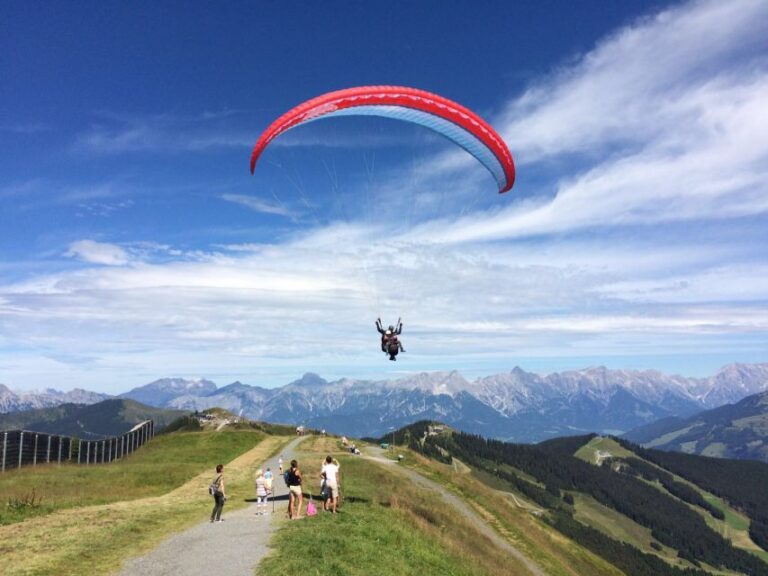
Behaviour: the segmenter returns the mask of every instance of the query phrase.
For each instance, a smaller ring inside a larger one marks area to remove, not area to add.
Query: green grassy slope
[[[178,433],[158,436],[134,453],[121,460],[109,464],[89,465],[66,464],[26,467],[0,474],[0,494],[4,495],[0,507],[0,525],[18,522],[32,516],[39,516],[61,509],[132,500],[163,494],[183,484],[205,469],[210,469],[218,463],[228,461],[259,443],[264,437],[263,433],[252,431],[224,431],[219,433]],[[33,493],[37,505],[23,505],[31,500]]]
[[[0,414],[0,430],[22,429],[51,434],[76,437],[82,439],[100,439],[105,437],[118,436],[128,431],[136,424],[145,420],[154,420],[158,431],[174,420],[189,412],[186,411],[161,409],[143,405],[132,400],[110,399],[92,405],[66,404],[54,407],[6,414]]]
[[[745,398],[737,403],[702,412],[688,419],[672,419],[630,431],[624,437],[631,441],[639,443],[646,447],[724,458],[751,459],[768,462],[768,391]]]
[[[334,454],[341,462],[344,503],[339,516],[326,515],[289,523],[276,537],[273,551],[256,573],[263,576],[278,571],[296,571],[314,574],[395,576],[400,574],[439,575],[446,574],[465,575],[531,574],[519,561],[484,537],[472,523],[443,502],[442,498],[431,489],[419,487],[397,473],[395,465],[387,466],[349,455],[339,450],[338,442],[329,438],[319,438],[303,444],[299,462],[318,461],[324,454]],[[411,467],[461,498],[472,507],[483,524],[492,526],[499,534],[539,566],[543,574],[555,576],[620,576],[620,572],[593,554],[561,536],[505,494],[487,487],[464,468],[440,464],[407,450],[398,450],[406,456],[398,466]]]
[[[653,463],[642,460],[630,445],[618,442],[615,438],[588,436],[551,441],[541,447],[507,444],[458,433],[428,436],[420,445],[414,443],[413,448],[439,461],[450,462],[449,454],[458,456],[462,463],[476,470],[477,477],[491,487],[515,493],[519,500],[527,499],[528,505],[541,509],[542,522],[546,522],[629,573],[646,574],[668,573],[679,574],[679,570],[720,574],[742,571],[748,574],[768,574],[768,552],[760,548],[750,536],[750,519],[733,504],[676,474],[658,468],[659,474],[652,474]],[[567,454],[574,450],[575,458]]]
[[[750,519],[726,501],[677,475],[671,474],[675,481],[686,485],[697,492],[715,508],[723,513],[724,519],[715,518],[706,510],[699,506],[687,503],[690,508],[700,514],[709,527],[732,542],[733,546],[748,551],[768,562],[768,553],[755,544],[749,536]],[[577,519],[607,534],[612,535],[646,552],[659,555],[675,564],[686,565],[686,563],[673,562],[665,547],[649,549],[650,541],[645,535],[648,529],[638,525],[630,519],[612,510],[608,515],[613,521],[606,521],[603,507],[588,497],[577,497],[575,507]],[[650,466],[663,469],[655,464],[644,459],[612,438],[597,436],[582,446],[575,453],[576,457],[596,465],[606,458],[622,459],[631,458],[638,458]],[[672,498],[679,499],[671,493],[658,481],[648,483]]]

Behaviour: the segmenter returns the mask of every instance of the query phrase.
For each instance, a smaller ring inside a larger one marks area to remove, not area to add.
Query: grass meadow
[[[411,467],[466,500],[484,520],[493,526],[495,530],[540,566],[547,574],[555,576],[581,576],[587,574],[591,576],[619,576],[623,573],[599,557],[560,534],[532,512],[538,508],[526,503],[524,496],[517,496],[517,504],[507,491],[487,485],[472,473],[458,471],[452,466],[441,464],[408,450],[397,447],[406,457],[402,464]]]
[[[59,509],[102,504],[161,495],[181,486],[206,468],[210,468],[212,477],[214,464],[227,462],[255,446],[266,436],[262,433],[253,431],[231,432],[227,431],[215,434],[183,433],[160,435],[136,452],[117,462],[95,465],[55,464],[11,470],[0,476],[0,525],[14,523],[33,516],[48,514]]]
[[[310,575],[367,576],[374,574],[382,576],[436,574],[478,576],[505,573],[526,574],[525,568],[515,566],[516,561],[479,534],[468,521],[440,503],[440,499],[431,491],[420,489],[388,468],[364,459],[339,452],[333,439],[321,439],[303,445],[299,461],[304,475],[314,486],[322,458],[326,453],[335,455],[341,463],[343,504],[338,515],[320,512],[316,517],[286,522],[272,540],[273,552],[258,566],[257,575],[268,575],[278,572]]]
[[[259,566],[257,575],[266,576],[276,571],[295,572],[310,575],[368,576],[372,574],[387,576],[418,574],[470,575],[530,574],[525,567],[482,535],[471,521],[458,514],[431,490],[419,487],[397,473],[396,465],[383,465],[340,452],[337,441],[329,438],[317,438],[303,444],[300,461],[305,477],[319,471],[320,463],[325,453],[335,455],[341,462],[343,507],[337,516],[320,512],[317,517],[290,522],[277,533],[272,543],[274,550]],[[501,535],[541,566],[546,574],[567,576],[592,575],[620,575],[619,571],[562,536],[526,511],[518,509],[507,496],[482,484],[464,471],[425,459],[407,450],[401,450],[406,457],[403,465],[411,466],[469,502],[484,522],[491,524]]]
[[[291,437],[276,437],[250,431],[224,431],[215,433],[181,433],[158,437],[131,457],[136,460],[72,470],[66,467],[48,470],[50,478],[43,479],[36,474],[45,475],[45,470],[23,470],[3,478],[0,490],[26,490],[33,482],[45,487],[45,493],[59,507],[46,514],[28,517],[23,521],[0,526],[0,553],[3,576],[79,576],[86,574],[93,576],[112,574],[129,558],[148,552],[163,538],[199,523],[209,516],[212,500],[205,490],[214,475],[216,463],[225,463],[229,510],[245,506],[253,491],[253,471],[290,441]]]

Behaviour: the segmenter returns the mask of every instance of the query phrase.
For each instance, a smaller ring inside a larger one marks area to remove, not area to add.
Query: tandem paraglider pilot
[[[402,323],[400,318],[395,326],[391,325],[385,330],[382,325],[381,319],[377,318],[376,323],[376,327],[381,336],[381,349],[384,353],[389,355],[389,360],[396,361],[396,357],[399,352],[405,352],[405,351],[398,337],[402,331]]]

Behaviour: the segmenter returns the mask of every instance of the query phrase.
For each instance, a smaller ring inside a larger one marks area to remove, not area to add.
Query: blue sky
[[[237,380],[267,386],[283,384],[310,370],[331,377],[391,378],[418,371],[459,370],[469,378],[519,367],[543,373],[598,364],[619,368],[652,368],[688,375],[707,375],[726,363],[768,361],[768,135],[768,5],[760,0],[729,2],[394,2],[383,6],[362,2],[170,3],[9,3],[0,26],[0,382],[16,389],[80,387],[114,393],[166,376],[207,377],[221,384]],[[337,118],[297,128],[273,141],[251,177],[247,168],[252,146],[269,123],[292,106],[330,90],[369,84],[405,85],[436,92],[476,111],[498,129],[514,155],[519,173],[514,190],[500,197],[489,174],[471,156],[423,128],[377,118]],[[376,316],[388,323],[402,315],[406,353],[394,364],[377,352]]]

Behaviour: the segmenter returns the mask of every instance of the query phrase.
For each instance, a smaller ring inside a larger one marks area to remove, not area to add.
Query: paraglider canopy
[[[291,109],[276,120],[262,133],[253,150],[250,163],[252,174],[260,156],[272,140],[284,132],[301,124],[323,118],[346,115],[369,115],[386,117],[419,124],[441,134],[467,151],[486,167],[497,181],[500,193],[511,190],[515,179],[515,169],[512,156],[505,142],[493,128],[475,113],[459,104],[441,96],[425,91],[407,87],[389,86],[366,86],[330,92],[307,101]]]

